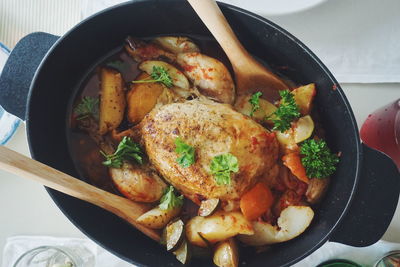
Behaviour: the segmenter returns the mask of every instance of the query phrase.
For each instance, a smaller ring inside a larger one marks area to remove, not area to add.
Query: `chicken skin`
[[[275,136],[250,118],[237,112],[227,105],[204,100],[194,100],[181,103],[172,103],[153,110],[144,118],[140,125],[143,142],[151,163],[164,178],[188,198],[197,203],[204,199],[217,198],[224,200],[237,200],[276,164],[278,156],[278,143]],[[231,184],[221,185],[217,184],[210,170],[210,164],[214,156],[230,153],[238,159],[239,169],[238,173],[231,173]],[[177,161],[178,155],[175,151],[175,140],[178,136],[187,144],[195,148],[195,162],[187,168],[180,166]]]

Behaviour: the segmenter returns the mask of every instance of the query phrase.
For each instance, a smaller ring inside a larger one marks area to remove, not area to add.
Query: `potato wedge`
[[[166,36],[161,36],[163,37],[158,37],[153,40],[153,42],[160,46],[162,48],[166,50],[175,54],[181,53],[194,52],[200,52],[200,50],[196,44],[190,39],[186,37]]]
[[[254,231],[254,235],[241,235],[238,237],[240,241],[248,245],[255,246],[259,246],[266,245],[283,242],[287,241],[296,237],[303,233],[310,224],[314,216],[314,212],[310,207],[306,206],[289,206],[282,211],[280,216],[278,219],[278,226],[274,226],[268,223],[264,222],[257,221],[253,222]]]
[[[239,262],[239,254],[235,240],[232,238],[229,239],[221,242],[217,244],[215,250],[214,254],[213,259],[214,264],[220,267],[237,267]]]
[[[143,62],[138,66],[140,70],[144,71],[145,72],[150,75],[153,71],[153,67],[161,67],[165,69],[171,77],[173,85],[188,90],[190,85],[188,80],[184,74],[176,68],[170,64],[162,61],[148,60],[150,61],[145,61]]]
[[[307,116],[302,117],[296,122],[294,127],[293,128],[294,139],[295,143],[299,143],[309,138],[312,134],[314,130],[314,123],[310,115],[305,115]]]
[[[323,179],[315,178],[310,179],[307,190],[305,195],[308,202],[312,204],[316,204],[317,203],[321,200],[325,193],[328,187],[330,179],[329,177]]]
[[[148,164],[144,164],[140,166],[126,162],[124,162],[121,168],[109,168],[109,172],[111,179],[118,191],[126,197],[131,200],[141,202],[152,203],[160,200],[166,187],[165,182],[161,179],[157,173],[150,168]]]
[[[136,221],[141,224],[152,229],[161,229],[165,227],[170,221],[180,213],[182,207],[178,207],[173,209],[167,210],[163,210],[158,207],[158,206],[154,208],[141,215]]]
[[[131,85],[131,89],[127,95],[127,101],[128,105],[127,116],[128,120],[132,123],[139,123],[144,117],[148,113],[153,109],[156,104],[159,97],[163,92],[164,88],[160,83],[137,83]],[[147,79],[151,76],[145,73],[141,73],[137,78],[137,80],[142,80]]]
[[[257,121],[260,122],[269,122],[271,121],[264,119],[267,117],[271,115],[277,108],[277,107],[268,101],[264,99],[260,98],[259,101],[260,108],[254,112],[252,118]],[[252,110],[252,106],[249,101],[251,99],[251,95],[243,95],[238,97],[235,103],[234,108],[239,112],[245,115],[250,116]]]
[[[312,105],[313,100],[316,94],[316,91],[315,84],[313,83],[307,85],[299,87],[293,90],[292,93],[294,94],[294,98],[296,102],[300,109],[300,113],[303,115],[307,115],[310,113]]]
[[[126,105],[123,81],[122,77],[120,73],[112,69],[106,68],[102,68],[100,72],[101,80],[101,89],[99,127],[99,133],[103,135],[104,134],[112,130],[117,128],[122,121]]]
[[[177,62],[181,67],[186,75],[193,83],[193,84],[199,88],[200,93],[216,101],[229,104],[233,104],[235,97],[235,85],[229,71],[222,62],[200,53],[195,52],[193,53],[181,53],[177,55]]]
[[[203,247],[207,246],[206,242],[200,237],[198,233],[201,233],[202,236],[211,243],[216,243],[216,242],[225,240],[238,234],[248,235],[252,235],[254,232],[251,223],[239,212],[227,212],[219,211],[208,217],[204,217],[198,216],[192,218],[186,225],[186,235],[189,242],[195,245]]]

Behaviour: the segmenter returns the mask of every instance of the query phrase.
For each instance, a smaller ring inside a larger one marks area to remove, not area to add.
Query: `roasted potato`
[[[152,203],[159,200],[162,196],[166,186],[165,182],[160,178],[156,172],[150,169],[148,165],[144,164],[140,166],[124,162],[121,168],[109,168],[110,177],[113,182],[115,186],[123,195],[129,199],[134,201]]]
[[[155,43],[165,50],[166,50],[175,54],[191,52],[199,52],[200,50],[196,44],[192,42],[193,41],[186,37],[164,36],[162,37],[158,37],[153,40],[154,44]]]
[[[124,90],[123,80],[121,74],[115,70],[107,68],[103,68],[100,70],[101,82],[101,89],[99,127],[99,133],[104,134],[112,130],[117,128],[122,121],[126,105]]]
[[[180,213],[181,209],[181,207],[177,207],[173,209],[168,210],[164,210],[160,208],[158,206],[141,215],[136,221],[141,224],[152,229],[161,229],[165,227],[168,223]]]
[[[234,239],[232,238],[231,238],[229,239],[221,242],[216,245],[214,254],[213,259],[214,264],[220,267],[237,267],[239,262],[239,255],[238,251],[237,246]]]
[[[289,206],[283,210],[278,220],[277,227],[265,222],[259,221],[253,221],[254,235],[241,235],[238,237],[240,241],[248,245],[255,246],[259,246],[266,245],[283,242],[287,241],[296,237],[305,231],[305,230],[310,224],[314,216],[314,212],[310,207],[306,206]]]
[[[198,216],[192,218],[186,225],[186,235],[189,242],[197,246],[206,247],[207,245],[203,238],[209,242],[214,243],[225,240],[238,234],[248,235],[252,235],[254,232],[251,223],[239,212],[227,212],[219,211],[208,217],[204,217]],[[198,234],[200,233],[202,237]]]
[[[321,199],[325,193],[328,187],[330,178],[329,177],[321,179],[317,178],[311,178],[305,195],[309,203],[314,204],[318,203]]]
[[[126,41],[125,49],[130,56],[137,62],[141,62],[147,60],[165,59],[173,63],[176,59],[176,55],[167,51],[163,49],[155,43],[148,43],[140,40],[136,38],[128,37]]]
[[[176,68],[170,64],[163,61],[162,61],[148,60],[150,61],[146,61],[142,62],[139,66],[139,70],[140,69],[150,75],[152,74],[154,66],[155,67],[161,67],[165,69],[168,73],[172,80],[173,85],[184,89],[189,89],[189,84],[188,80],[184,74]]]
[[[300,112],[303,115],[308,115],[310,112],[312,105],[313,100],[316,94],[316,91],[315,84],[313,83],[307,85],[299,87],[293,90],[292,93],[294,94],[294,98],[298,106],[299,106]]]
[[[314,123],[311,117],[312,116],[307,115],[306,116],[299,118],[297,122],[294,123],[293,129],[294,139],[295,143],[299,143],[309,138],[312,134],[314,130]]]
[[[148,113],[153,109],[156,104],[159,97],[163,92],[164,88],[162,84],[158,83],[137,83],[131,85],[131,88],[127,96],[128,109],[127,114],[128,121],[135,123],[139,123],[144,117]],[[151,77],[147,74],[143,73],[138,76],[136,80],[143,80],[148,79]]]
[[[278,140],[280,144],[286,147],[290,147],[307,139],[311,136],[314,130],[314,123],[310,115],[307,115],[300,118],[296,121],[292,123],[292,127],[283,133],[279,131],[275,131],[276,133],[277,140]]]
[[[249,101],[251,99],[251,95],[242,95],[237,98],[234,106],[237,111],[245,115],[250,116],[257,121],[260,122],[271,122],[265,118],[269,116],[277,109],[277,107],[268,101],[264,99],[260,98],[259,101],[260,108],[255,111],[252,116],[251,116],[251,112],[253,107]]]
[[[196,52],[194,53],[182,53],[177,55],[177,62],[182,68],[186,76],[193,82],[195,86],[198,86],[201,93],[206,96],[219,102],[231,104],[234,102],[235,94],[235,86],[229,71],[221,62],[214,58]]]

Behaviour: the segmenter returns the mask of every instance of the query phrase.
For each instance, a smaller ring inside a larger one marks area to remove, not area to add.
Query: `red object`
[[[362,126],[360,132],[362,141],[368,146],[386,154],[394,160],[399,170],[400,168],[400,99],[399,99],[381,108],[370,114]]]

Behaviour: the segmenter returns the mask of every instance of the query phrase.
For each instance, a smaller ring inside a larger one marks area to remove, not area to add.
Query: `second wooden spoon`
[[[122,218],[131,224],[143,233],[154,240],[159,241],[160,237],[159,233],[154,230],[148,228],[141,225],[136,222],[137,218],[144,213],[149,210],[148,206],[144,204],[136,203],[127,199],[105,191],[93,186],[44,164],[27,157],[3,146],[0,146],[0,168],[13,174],[36,181],[48,187],[77,198],[91,203],[107,210]]]
[[[251,92],[261,91],[264,97],[270,100],[275,100],[279,98],[278,90],[288,89],[288,86],[277,76],[263,66],[250,55],[237,38],[218,6],[214,0],[187,0],[221,46],[231,62],[235,75],[236,86],[238,95]]]

